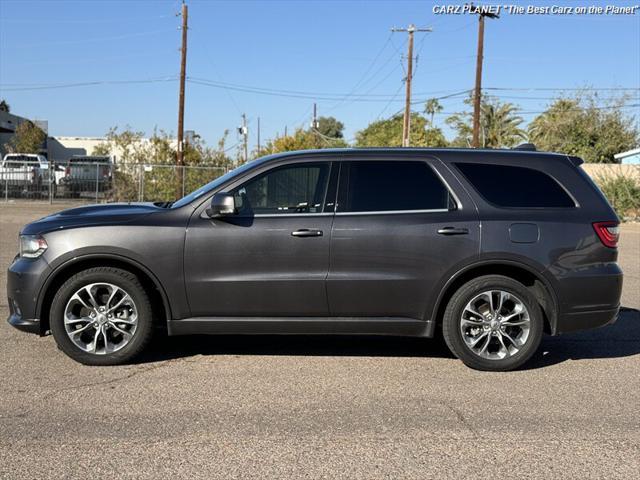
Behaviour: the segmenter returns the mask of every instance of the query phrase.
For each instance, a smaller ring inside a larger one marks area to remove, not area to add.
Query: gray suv
[[[618,220],[610,205],[582,169],[578,157],[524,150],[388,149],[344,149],[294,152],[264,157],[242,166],[173,203],[106,204],[69,209],[26,225],[20,235],[20,251],[8,272],[9,322],[17,328],[44,335],[51,331],[61,350],[77,361],[95,366],[129,362],[149,344],[153,331],[163,326],[170,335],[201,334],[352,334],[432,337],[441,331],[452,353],[473,369],[503,371],[517,368],[533,356],[544,333],[553,335],[606,325],[617,319],[623,277],[617,261]]]

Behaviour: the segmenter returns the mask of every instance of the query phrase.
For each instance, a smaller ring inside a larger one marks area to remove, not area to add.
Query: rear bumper
[[[559,334],[601,327],[615,322],[619,311],[623,282],[623,273],[617,263],[611,262],[593,267],[574,271],[560,280],[560,287],[557,291],[560,302],[560,313],[558,317],[555,334]]]
[[[612,309],[586,311],[582,312],[576,312],[563,315],[559,318],[558,323],[557,334],[567,333],[572,332],[596,328],[612,324],[617,320],[620,307],[619,306]]]

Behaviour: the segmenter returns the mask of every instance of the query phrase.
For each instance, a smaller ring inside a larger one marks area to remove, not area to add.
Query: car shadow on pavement
[[[433,339],[385,336],[329,335],[202,335],[169,337],[165,335],[152,343],[150,350],[137,361],[144,363],[200,355],[313,356],[408,357],[435,357],[440,358],[453,357],[441,338]]]
[[[384,336],[279,335],[223,335],[215,336],[200,335],[196,336],[165,337],[157,338],[148,352],[139,359],[139,364],[200,355],[249,355],[288,356],[343,356],[453,358],[440,335],[433,339]],[[527,370],[541,368],[571,360],[625,357],[640,354],[640,311],[633,309],[622,309],[620,316],[615,324],[598,329],[555,337],[545,336],[537,353],[522,369]]]
[[[618,358],[627,357],[640,354],[640,311],[632,308],[622,308],[616,322],[611,325],[596,329],[553,337],[545,336],[538,351],[534,356],[522,369],[525,370],[545,367],[570,360]]]

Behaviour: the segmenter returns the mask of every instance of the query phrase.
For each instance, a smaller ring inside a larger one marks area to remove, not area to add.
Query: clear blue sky
[[[238,86],[273,90],[331,94],[330,98],[318,99],[319,115],[333,115],[345,123],[347,138],[379,116],[387,116],[402,109],[403,96],[401,54],[405,52],[406,33],[389,34],[391,26],[433,26],[434,33],[416,35],[417,68],[414,79],[414,101],[473,88],[478,19],[470,15],[433,15],[432,6],[463,2],[400,1],[189,1],[188,77]],[[15,114],[48,121],[51,135],[99,136],[115,125],[128,125],[148,133],[156,127],[175,133],[176,125],[180,34],[179,1],[63,1],[0,0],[0,97],[7,99]],[[640,87],[640,12],[632,16],[503,15],[499,20],[487,20],[483,86],[521,88]],[[309,124],[313,99],[259,94],[188,83],[185,126],[198,132],[213,145],[226,129],[231,129],[228,146],[236,142],[241,112],[248,115],[253,146],[257,116],[261,117],[263,139],[296,126]],[[505,91],[495,92],[530,113],[543,109],[554,91]],[[552,2],[509,2],[525,5],[635,5],[639,2],[556,1]],[[23,90],[30,87],[101,81],[111,81],[154,80],[150,83],[129,83]],[[462,110],[462,96],[442,100],[446,113]],[[367,94],[368,101],[358,101],[354,94]],[[353,94],[342,101],[334,99],[349,93]],[[627,110],[639,116],[639,108]],[[601,91],[604,98],[613,92]],[[445,114],[437,117],[444,124]]]

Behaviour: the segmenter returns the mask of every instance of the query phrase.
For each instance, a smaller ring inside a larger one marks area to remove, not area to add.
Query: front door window
[[[265,214],[290,214],[321,213],[326,193],[329,171],[329,163],[304,163],[276,168],[254,178],[232,191],[239,216],[251,216]]]

